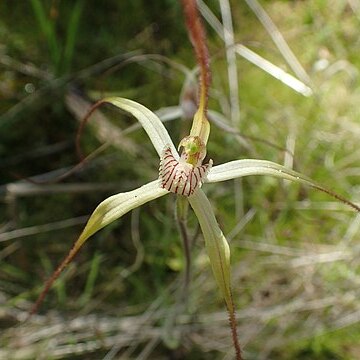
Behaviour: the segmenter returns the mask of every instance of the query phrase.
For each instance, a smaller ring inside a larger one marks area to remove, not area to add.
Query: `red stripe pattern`
[[[176,160],[169,146],[163,152],[160,163],[159,174],[159,178],[161,182],[161,187],[169,191],[180,195],[189,196],[193,194],[196,188],[201,187],[204,180],[212,165],[212,160],[210,160],[208,164],[195,167],[181,159],[180,161]]]

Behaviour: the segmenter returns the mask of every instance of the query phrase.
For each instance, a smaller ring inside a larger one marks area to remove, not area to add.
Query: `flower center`
[[[171,192],[186,196],[192,195],[197,188],[202,186],[204,180],[212,165],[212,160],[207,164],[201,166],[201,162],[204,156],[201,158],[197,152],[187,151],[184,145],[184,150],[179,161],[172,154],[170,146],[165,148],[161,157],[159,172],[159,178],[161,182],[161,187]],[[189,160],[196,162],[194,166]],[[183,146],[182,141],[179,146]],[[190,144],[188,144],[191,149]]]

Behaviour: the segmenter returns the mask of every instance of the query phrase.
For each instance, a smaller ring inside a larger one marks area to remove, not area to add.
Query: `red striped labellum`
[[[172,153],[170,147],[166,147],[163,152],[160,163],[159,174],[159,178],[161,182],[161,187],[171,192],[181,195],[188,196],[192,195],[197,188],[202,186],[204,180],[212,165],[212,160],[210,160],[208,164],[195,166],[187,162],[183,159],[177,160]]]

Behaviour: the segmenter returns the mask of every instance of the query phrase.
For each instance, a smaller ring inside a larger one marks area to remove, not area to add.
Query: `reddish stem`
[[[46,296],[56,279],[57,279],[64,269],[71,261],[75,256],[80,248],[79,246],[76,246],[76,242],[75,244],[68,254],[46,282],[44,286],[44,288],[38,297],[35,303],[32,307],[26,320],[25,321],[29,320],[33,314],[34,315],[37,312],[39,308]]]
[[[228,311],[230,328],[231,328],[232,339],[235,350],[235,352],[236,360],[243,360],[241,352],[241,347],[238,340],[237,327],[236,317],[234,303],[231,295],[231,307],[227,307]]]
[[[197,8],[195,0],[182,0],[183,8],[185,16],[186,23],[190,38],[193,45],[196,56],[197,61],[200,68],[200,101],[204,101],[203,102],[204,111],[206,112],[208,104],[208,93],[211,80],[211,73],[209,63],[209,54],[206,42],[206,37],[202,22]]]
[[[94,111],[101,105],[107,101],[101,100],[92,105],[92,106],[89,110],[85,116],[81,121],[76,135],[76,147],[77,153],[82,162],[84,160],[84,156],[82,152],[80,142],[85,126],[89,120]]]
[[[318,185],[311,185],[313,188],[325,193],[342,202],[355,210],[355,211],[360,212],[360,206],[354,203],[342,196],[328,189]]]

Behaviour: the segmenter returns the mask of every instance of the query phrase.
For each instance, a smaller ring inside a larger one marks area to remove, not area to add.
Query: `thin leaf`
[[[313,95],[313,90],[308,86],[304,83],[290,74],[283,70],[281,67],[277,66],[261,56],[242,44],[235,45],[235,48],[237,53],[244,58],[283,83],[304,96],[308,97]]]
[[[238,54],[261,69],[268,73],[272,76],[279,80],[289,87],[305,96],[309,96],[313,94],[312,89],[296,78],[288,73],[284,71],[279,67],[271,63],[267,60],[248,48],[243,45],[239,44],[235,46],[235,47]],[[215,31],[221,39],[225,41],[223,27],[221,23],[218,19],[206,4],[203,0],[198,0],[199,9],[203,16],[209,24]]]
[[[100,266],[102,259],[102,255],[97,252],[96,252],[91,262],[90,269],[87,279],[84,291],[79,300],[80,304],[83,306],[87,304],[90,300],[92,295],[97,277],[99,273]]]
[[[134,101],[123,98],[117,97],[110,97],[112,98],[107,98],[102,101],[103,102],[111,103],[118,108],[130,113],[139,121],[151,140],[160,158],[164,149],[164,148],[170,146],[173,154],[178,158],[178,154],[172,141],[169,134],[159,118],[151,111],[144,106]]]
[[[189,202],[195,213],[198,219],[204,238],[207,251],[214,276],[219,287],[228,309],[233,309],[233,304],[231,295],[230,278],[230,249],[226,239],[223,234],[218,224],[210,203],[204,192],[199,188],[192,196],[188,197]]]
[[[295,55],[290,48],[284,37],[271,18],[265,10],[257,0],[245,0],[248,5],[253,11],[269,34],[275,44],[286,61],[290,67],[299,78],[304,82],[309,84],[311,81],[309,76]]]
[[[30,316],[36,312],[55,280],[56,280],[63,270],[71,261],[85,242],[95,233],[107,225],[116,220],[131,210],[140,206],[145,203],[160,197],[168,193],[168,192],[160,187],[158,179],[134,190],[124,193],[120,193],[112,196],[100,203],[90,217],[83,231],[68,254],[52,275],[47,281],[42,292],[39,296],[35,304],[30,312]]]
[[[78,0],[72,9],[71,14],[67,28],[66,39],[64,48],[63,52],[63,56],[62,73],[66,73],[70,70],[71,62],[72,62],[75,45],[75,41],[79,23],[80,23],[80,18],[83,8],[84,0]]]
[[[44,6],[40,0],[31,0],[31,4],[33,9],[33,11],[38,23],[38,26],[45,36],[49,47],[50,53],[55,70],[56,70],[60,59],[60,52],[59,45],[57,40],[53,22],[47,16],[45,12]]]

